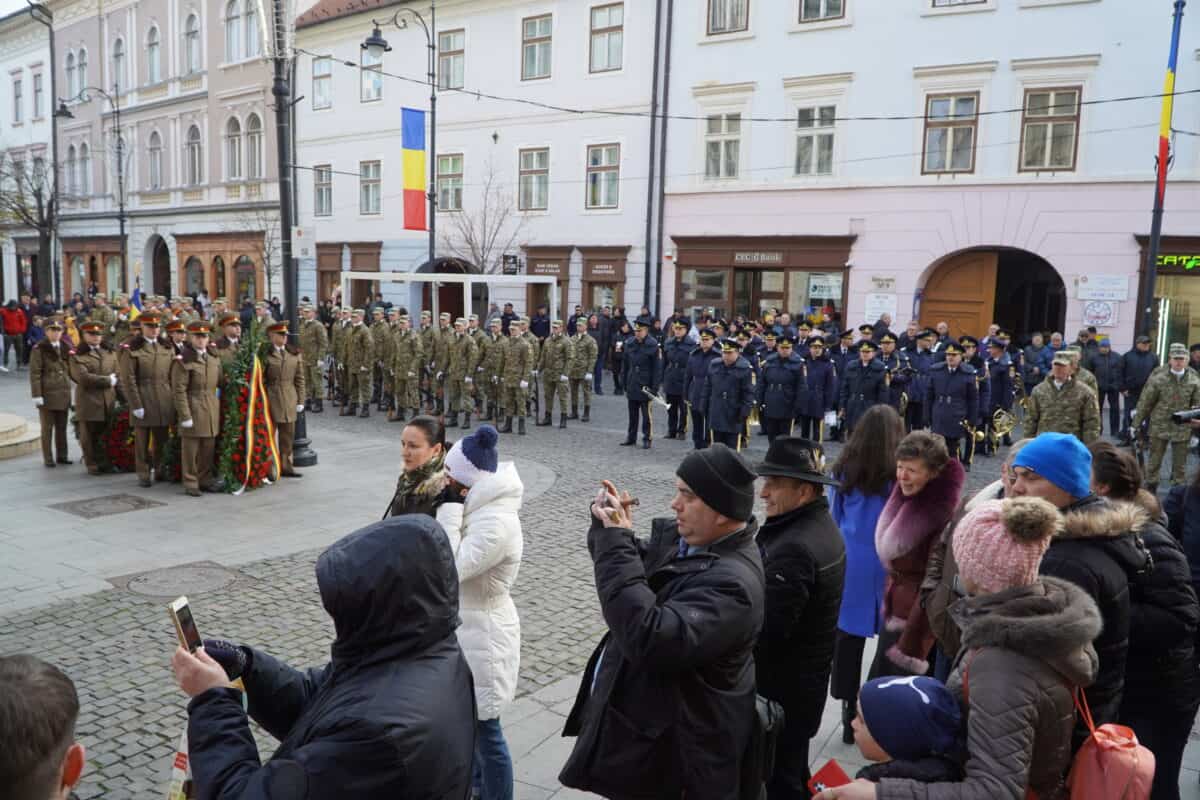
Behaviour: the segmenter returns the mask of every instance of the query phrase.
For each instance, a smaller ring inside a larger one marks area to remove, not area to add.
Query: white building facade
[[[723,314],[750,313],[770,305],[803,314],[837,313],[846,328],[890,311],[900,327],[913,317],[928,325],[947,319],[955,333],[982,334],[993,320],[1022,334],[1094,326],[1122,349],[1132,344],[1152,201],[1162,88],[1170,35],[1170,4],[1150,15],[1142,4],[1110,0],[708,0],[677,5],[671,48],[670,109],[669,125],[666,176],[668,257],[662,276],[663,299],[684,307],[716,306]],[[1200,250],[1199,139],[1183,133],[1175,137],[1156,296],[1158,343],[1200,340],[1200,281],[1189,257]],[[1200,87],[1199,34],[1185,23],[1176,86],[1181,93]],[[1175,127],[1192,132],[1200,129],[1196,96],[1184,93],[1175,99]]]
[[[642,303],[647,256],[657,245],[646,225],[648,204],[657,197],[649,188],[653,38],[659,3],[642,0],[566,3],[501,0],[445,0],[436,9],[438,96],[435,153],[427,116],[426,159],[435,172],[438,198],[435,271],[442,272],[500,273],[550,275],[559,278],[558,306],[565,318],[572,306],[636,305]],[[301,295],[327,299],[339,282],[339,271],[428,271],[428,233],[404,228],[401,108],[429,109],[429,87],[423,84],[427,53],[421,26],[406,10],[407,31],[383,23],[382,32],[392,49],[378,65],[359,47],[372,31],[372,20],[387,21],[399,10],[411,8],[430,20],[427,4],[393,3],[344,10],[341,3],[325,0],[302,14],[297,25],[297,97],[297,183]],[[547,288],[489,287],[481,280],[471,306],[479,314],[490,301],[530,310],[548,301]],[[392,287],[377,287],[389,300],[411,308],[430,308],[430,289]],[[465,311],[459,287],[440,292],[439,307],[457,314]],[[359,305],[372,287],[358,281],[351,301]]]

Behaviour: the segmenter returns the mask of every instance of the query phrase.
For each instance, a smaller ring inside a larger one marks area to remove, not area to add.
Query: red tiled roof
[[[297,29],[310,27],[343,17],[400,4],[404,0],[319,0],[314,6],[299,16],[296,21]]]

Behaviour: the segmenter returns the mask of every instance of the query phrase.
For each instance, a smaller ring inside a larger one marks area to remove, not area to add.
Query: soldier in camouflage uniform
[[[526,393],[527,404],[531,404],[536,422],[539,410],[539,404],[536,381],[539,375],[538,363],[540,359],[543,343],[530,329],[530,317],[522,315],[519,319],[521,336],[529,346],[532,357],[532,378],[531,384],[534,390],[532,398]]]
[[[420,315],[420,329],[417,333],[420,340],[422,354],[424,361],[419,372],[421,379],[421,388],[424,394],[427,412],[432,414],[435,409],[435,390],[433,375],[435,340],[437,332],[432,323],[432,316],[430,311],[422,311]]]
[[[317,319],[315,307],[306,304],[301,307],[303,320],[301,324],[299,339],[303,364],[306,380],[306,396],[304,402],[306,410],[316,413],[323,413],[321,363],[328,351],[328,337],[323,324]]]
[[[449,417],[444,427],[450,428],[459,427],[458,415],[460,410],[464,413],[461,427],[465,430],[470,428],[473,403],[470,392],[474,382],[473,372],[477,363],[476,347],[473,339],[466,333],[467,319],[460,318],[455,321],[452,335],[447,346],[447,361],[445,381],[446,395]]]
[[[102,294],[97,294],[94,301],[95,305],[89,315],[89,321],[102,324],[102,341],[106,346],[111,348],[113,330],[116,320],[116,314],[107,302],[107,298]]]
[[[454,330],[450,323],[450,315],[443,311],[439,315],[438,326],[432,336],[431,367],[431,392],[436,400],[436,406],[435,413],[443,415],[447,407],[446,402],[445,382],[449,358],[449,346],[454,334]]]
[[[567,373],[570,380],[571,410],[570,419],[578,419],[579,394],[582,390],[583,406],[582,422],[590,422],[590,407],[592,392],[593,372],[598,356],[598,345],[596,340],[587,333],[587,318],[581,315],[576,321],[576,333],[571,339],[572,351]]]
[[[538,426],[548,426],[552,424],[552,415],[555,395],[557,395],[560,414],[560,428],[566,428],[569,381],[567,372],[572,355],[572,346],[570,341],[563,333],[563,320],[554,320],[551,324],[551,334],[543,344],[538,364],[543,390],[543,416]]]
[[[182,321],[187,325],[200,320],[200,313],[193,307],[193,302],[190,296],[181,297],[181,309],[175,318]]]
[[[352,324],[348,331],[344,345],[346,362],[347,388],[347,404],[340,412],[339,416],[352,416],[357,411],[360,418],[370,417],[371,369],[375,363],[374,342],[370,331],[363,322],[366,313],[361,309],[354,309],[352,313]]]
[[[376,307],[372,313],[372,321],[370,326],[376,360],[372,370],[372,402],[377,404],[378,411],[386,411],[390,394],[390,381],[387,375],[386,365],[390,362],[390,347],[391,331],[385,318],[384,308]]]
[[[1077,345],[1070,345],[1063,350],[1072,356],[1072,375],[1079,382],[1090,389],[1097,398],[1097,408],[1099,411],[1099,387],[1098,382],[1094,374],[1082,365],[1083,352]]]
[[[1171,471],[1171,486],[1178,486],[1184,482],[1188,446],[1195,424],[1176,424],[1170,420],[1173,413],[1200,407],[1200,375],[1188,368],[1189,352],[1186,344],[1174,343],[1170,345],[1168,367],[1155,370],[1145,385],[1133,416],[1133,430],[1137,429],[1143,420],[1149,421],[1150,454],[1146,478],[1148,488],[1156,493],[1162,465],[1168,443],[1171,447],[1172,466]]]
[[[521,327],[514,322],[510,326],[509,337],[505,340],[502,381],[504,392],[504,405],[505,423],[499,432],[512,433],[512,424],[514,415],[518,418],[518,435],[525,435],[525,424],[528,402],[527,392],[533,377],[534,358],[532,348],[521,332]]]
[[[502,322],[498,318],[492,320],[489,333],[483,337],[479,350],[480,356],[476,382],[476,390],[479,397],[486,397],[486,412],[488,420],[499,422],[503,412],[504,387],[502,383],[506,343],[508,338],[501,335]]]
[[[410,319],[406,314],[398,317],[397,327],[393,336],[391,369],[393,374],[394,408],[388,417],[389,421],[402,422],[405,418],[405,409],[411,409],[414,417],[420,413],[420,379],[424,363],[420,337],[410,328]]]
[[[131,335],[130,328],[131,308],[125,295],[119,295],[115,301],[117,310],[112,328],[112,341],[114,347],[118,347],[129,339]]]
[[[1029,404],[1023,425],[1025,438],[1032,438],[1042,433],[1053,432],[1073,434],[1087,446],[1100,436],[1100,420],[1097,400],[1094,393],[1071,375],[1073,359],[1070,353],[1061,350],[1054,357],[1050,376],[1035,388],[1029,397]]]

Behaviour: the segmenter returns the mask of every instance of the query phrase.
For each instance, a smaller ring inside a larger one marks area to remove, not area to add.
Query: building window
[[[525,211],[534,210],[545,210],[548,206],[549,168],[549,148],[523,150],[519,151],[519,210]]]
[[[1026,90],[1022,122],[1021,171],[1058,170],[1070,171],[1075,169],[1080,113],[1081,87]]]
[[[589,68],[592,73],[616,70],[622,68],[623,50],[623,3],[597,7],[591,10],[590,59]]]
[[[243,255],[238,257],[234,264],[237,296],[253,299],[258,298],[257,285],[257,272],[254,262],[247,256]]]
[[[76,193],[77,185],[77,156],[75,147],[72,145],[68,147],[65,166],[66,194],[71,197]]]
[[[738,177],[740,142],[740,113],[720,114],[708,115],[706,119],[705,154],[705,177],[711,179],[725,179]]]
[[[251,113],[247,119],[246,128],[246,176],[250,179],[261,179],[263,175],[262,164],[263,164],[262,151],[263,142],[261,121],[258,115]]]
[[[979,93],[965,94],[933,95],[927,96],[923,162],[923,173],[973,173],[978,115]]]
[[[318,110],[332,107],[332,59],[328,57],[319,57],[312,60],[312,83],[313,109]]]
[[[845,0],[800,0],[800,14],[799,19],[800,23],[842,18],[845,14]]]
[[[80,145],[79,152],[79,172],[78,191],[80,195],[86,197],[91,195],[91,170],[90,151],[87,144],[85,143]]]
[[[523,29],[522,40],[523,47],[522,72],[522,80],[549,78],[551,74],[552,36],[552,15],[543,16],[524,19],[522,25]]]
[[[618,204],[619,190],[620,146],[616,144],[588,146],[587,153],[586,181],[587,189],[586,208],[616,208]]]
[[[748,10],[749,0],[708,0],[708,34],[721,34],[748,30]]]
[[[438,157],[437,172],[438,209],[449,211],[462,211],[463,172],[463,154],[449,154]]]
[[[381,162],[377,161],[360,162],[359,170],[360,176],[360,214],[380,214],[381,187]]]
[[[188,186],[199,186],[203,179],[203,167],[201,134],[198,126],[192,125],[188,130],[186,142],[186,181]]]
[[[241,127],[239,122],[236,118],[232,118],[227,121],[226,132],[226,180],[240,179],[242,175],[241,162]]]
[[[439,81],[439,87],[443,89],[461,89],[464,85],[465,57],[465,30],[459,29],[440,33],[438,49],[439,55],[438,77]]]
[[[242,39],[241,26],[241,12],[239,0],[230,0],[225,7],[225,16],[224,20],[225,30],[225,63],[237,62],[241,56],[241,43]]]
[[[21,78],[17,78],[13,80],[13,123],[16,124],[23,122],[23,82]]]
[[[360,50],[361,81],[360,102],[371,102],[380,100],[382,96],[382,54],[372,55],[369,49]]]
[[[159,32],[157,27],[151,27],[147,35],[147,84],[156,84],[161,80],[160,63],[160,49]]]
[[[148,175],[149,181],[148,188],[152,190],[158,190],[162,188],[162,176],[163,172],[162,155],[162,140],[160,134],[156,131],[151,133],[148,146]]]
[[[332,169],[330,165],[320,165],[314,167],[313,173],[314,177],[314,216],[332,216]]]
[[[32,184],[36,189],[40,190],[44,188],[45,176],[45,159],[36,156],[33,160],[33,166],[32,175],[33,177]]]
[[[124,69],[125,71],[125,52],[123,39],[118,38],[113,43],[111,60],[112,62],[112,83],[117,94],[124,90],[125,86]]]
[[[86,102],[89,98],[87,87],[89,85],[88,70],[88,59],[86,49],[81,49],[77,58],[76,78],[77,82],[77,90],[76,94],[81,100]]]
[[[831,175],[833,171],[834,131],[836,113],[836,107],[832,105],[802,108],[798,110],[795,175]]]
[[[78,92],[76,80],[76,61],[74,53],[68,52],[65,61],[65,75],[68,98],[74,99]]]
[[[245,46],[244,53],[246,58],[252,58],[260,54],[260,33],[257,9],[257,0],[246,0],[244,19],[245,39]]]
[[[199,24],[197,16],[193,14],[186,19],[184,37],[184,71],[186,75],[195,74],[201,70],[199,32]]]
[[[43,81],[43,76],[40,72],[32,74],[33,104],[32,115],[34,119],[40,119],[43,115],[44,90]]]

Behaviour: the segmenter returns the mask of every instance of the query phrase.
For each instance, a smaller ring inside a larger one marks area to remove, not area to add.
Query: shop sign
[[[869,321],[879,320],[886,312],[894,321],[898,313],[898,296],[893,293],[867,293],[866,300],[864,318]]]
[[[809,274],[809,289],[808,294],[810,299],[817,299],[826,300],[831,299],[840,301],[842,295],[843,275],[839,274]]]
[[[515,275],[519,274],[520,266],[519,256],[513,254],[504,254],[502,257],[502,274],[507,275]]]
[[[1158,267],[1163,267],[1174,266],[1181,267],[1187,271],[1200,266],[1200,255],[1196,254],[1190,255],[1163,255],[1161,254],[1157,256],[1156,263]]]
[[[1118,324],[1118,313],[1119,303],[1114,301],[1099,300],[1084,302],[1083,307],[1083,326],[1114,327]]]
[[[767,264],[783,264],[783,252],[777,252],[747,251],[747,252],[734,252],[734,265]]]
[[[591,270],[591,276],[595,278],[611,278],[616,276],[616,269],[614,264],[607,262],[594,262],[590,264]]]
[[[871,280],[874,287],[877,292],[893,292],[895,289],[895,277],[876,276],[872,276]]]
[[[533,275],[541,275],[559,277],[561,276],[563,265],[561,261],[533,261],[528,264],[527,273]]]
[[[1077,281],[1077,297],[1081,300],[1116,301],[1128,301],[1128,285],[1129,281],[1127,275],[1083,275]]]

